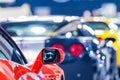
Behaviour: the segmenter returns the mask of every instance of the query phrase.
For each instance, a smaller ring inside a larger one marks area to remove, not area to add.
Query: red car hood
[[[43,65],[41,69],[42,72],[41,72],[43,75],[45,80],[50,80],[51,79],[56,80],[60,80],[62,75],[63,76],[64,76],[64,72],[63,71],[58,65],[54,64],[46,64],[48,65]]]
[[[17,79],[21,80],[25,80],[29,79],[30,80],[34,80],[34,78],[38,77],[39,79],[37,80],[41,80],[40,76],[39,76],[36,74],[31,72],[31,70],[26,67],[25,67],[21,65],[8,60],[6,60],[0,59],[0,78],[3,80],[19,80]],[[19,78],[22,77],[22,79]]]

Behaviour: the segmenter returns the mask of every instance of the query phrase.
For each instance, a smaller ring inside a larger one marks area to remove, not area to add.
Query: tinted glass
[[[62,36],[66,36],[68,34],[69,36],[69,34],[74,37],[75,36],[95,36],[88,31],[84,29],[78,29],[76,30],[63,33],[59,34]]]
[[[27,37],[31,36],[29,37],[34,36],[52,36],[56,30],[60,28],[62,26],[66,24],[67,22],[58,23],[52,22],[42,21],[44,22],[40,21],[42,22],[38,21],[30,21],[32,22],[28,21],[30,22],[17,22],[5,23],[1,25],[5,28],[3,29],[6,29],[8,31],[11,36],[27,36]]]
[[[7,59],[6,55],[0,50],[0,58],[5,59]]]
[[[94,30],[89,26],[83,23],[79,23],[81,22],[79,20],[76,20],[72,21],[62,27],[56,31],[57,33],[57,35],[66,36],[66,37],[79,36],[94,36]]]
[[[10,37],[7,37],[4,33],[3,34],[1,30],[0,33],[0,58],[5,59],[11,60],[18,63],[23,64],[24,64],[24,62],[21,56],[20,55],[19,50],[17,50],[17,49],[9,38]]]
[[[85,22],[85,24],[86,24],[92,28],[92,29],[97,30],[110,30],[109,26],[105,23],[103,22]]]
[[[78,32],[78,36],[95,36],[91,34],[92,33],[85,29],[79,29],[77,30]]]
[[[47,49],[43,50],[43,63],[56,63],[60,61],[60,54],[58,50],[52,49]]]

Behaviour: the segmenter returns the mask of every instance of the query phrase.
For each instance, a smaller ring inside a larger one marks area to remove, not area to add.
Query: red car
[[[64,54],[62,50],[61,49],[53,48],[45,48],[41,50],[35,61],[35,62],[30,65],[27,65],[27,63],[26,59],[20,50],[13,41],[7,33],[1,28],[0,29],[0,79],[5,80],[64,80],[64,73],[62,69],[55,64],[58,63],[62,62],[64,58]]]

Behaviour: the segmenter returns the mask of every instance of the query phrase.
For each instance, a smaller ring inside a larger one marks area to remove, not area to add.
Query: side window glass
[[[0,58],[14,61],[21,64],[24,64],[24,62],[22,58],[21,57],[20,53],[19,52],[12,41],[10,40],[8,36],[1,32],[0,33]]]
[[[8,60],[7,59],[7,58],[1,50],[0,51],[0,58]]]

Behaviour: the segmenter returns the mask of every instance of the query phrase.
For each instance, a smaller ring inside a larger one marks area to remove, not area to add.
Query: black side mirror
[[[106,38],[105,41],[104,46],[102,47],[111,46],[111,41],[112,43],[112,44],[117,40],[114,38]]]
[[[114,38],[106,38],[105,40],[106,42],[110,41],[115,42],[117,40]]]

